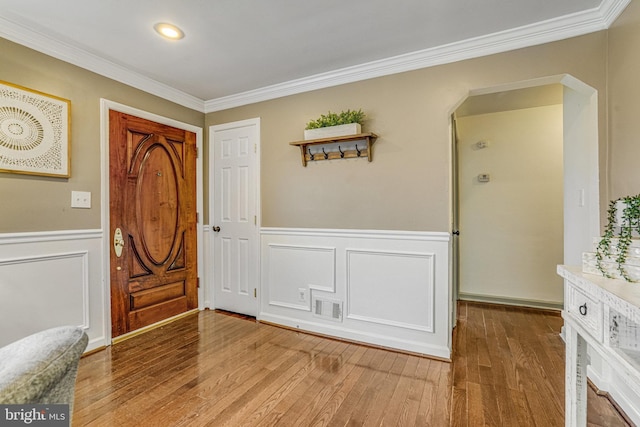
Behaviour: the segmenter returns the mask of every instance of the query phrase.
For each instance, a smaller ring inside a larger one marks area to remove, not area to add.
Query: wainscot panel
[[[69,231],[17,233],[0,234],[0,347],[41,330],[62,325],[83,326],[89,337],[88,351],[108,344],[105,307],[105,292],[102,276],[102,230],[71,230]]]
[[[449,234],[440,232],[414,232],[392,231],[262,228],[261,233],[261,283],[259,320],[321,334],[448,359],[451,353],[451,294],[449,276]]]

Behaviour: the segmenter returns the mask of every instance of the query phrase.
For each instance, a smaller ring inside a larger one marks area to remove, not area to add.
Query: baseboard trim
[[[97,347],[86,351],[81,355],[81,358],[83,358],[99,352],[107,348],[107,346],[105,345],[101,345]]]
[[[124,341],[152,330],[188,316],[198,313],[200,310],[196,308],[169,318],[160,321],[155,323],[122,335],[112,338],[111,344],[117,344]]]
[[[451,351],[446,347],[434,345],[419,341],[396,338],[348,328],[322,324],[284,316],[270,314],[262,312],[258,315],[257,320],[261,323],[269,324],[315,335],[324,336],[329,338],[389,349],[394,351],[405,352],[443,361],[451,361]]]
[[[314,332],[280,324],[264,320],[260,320],[257,322],[267,325],[296,332],[328,339],[376,349],[380,349],[401,354],[405,354],[418,357],[440,361],[448,363],[452,363],[452,359],[406,350],[380,345],[365,342],[351,339],[344,338],[337,336]]]
[[[557,311],[561,311],[565,305],[560,302],[545,301],[525,299],[504,297],[485,295],[473,294],[460,292],[458,296],[458,300],[498,304],[509,305],[527,307],[545,309]]]

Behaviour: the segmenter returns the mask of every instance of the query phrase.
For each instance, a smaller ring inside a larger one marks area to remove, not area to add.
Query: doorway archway
[[[465,230],[459,230],[459,206],[458,177],[455,128],[455,113],[466,100],[472,97],[503,93],[551,85],[560,85],[562,89],[562,139],[563,161],[562,167],[564,243],[562,263],[572,265],[580,265],[582,252],[591,250],[593,238],[599,234],[600,222],[599,186],[597,94],[596,90],[570,75],[560,75],[549,77],[473,90],[456,106],[451,115],[452,179],[452,195],[451,212],[453,237],[452,256],[453,307],[459,296],[460,291],[459,258],[459,239],[455,233],[459,231],[462,235]],[[511,302],[521,305],[540,305],[517,300],[509,301],[509,298],[493,298],[489,297],[482,300],[494,302]]]

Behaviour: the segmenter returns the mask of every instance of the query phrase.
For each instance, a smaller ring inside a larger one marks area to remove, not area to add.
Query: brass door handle
[[[116,229],[114,233],[114,239],[113,243],[115,254],[118,258],[122,256],[122,251],[125,245],[125,242],[123,238],[122,232],[120,228],[116,228]]]

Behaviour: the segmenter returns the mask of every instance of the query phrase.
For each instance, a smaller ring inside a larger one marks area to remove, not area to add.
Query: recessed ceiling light
[[[178,40],[184,38],[184,32],[179,28],[174,25],[166,23],[158,23],[154,25],[155,31],[163,37],[169,39],[174,40]]]

